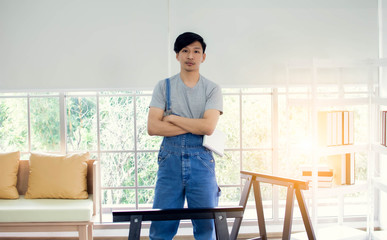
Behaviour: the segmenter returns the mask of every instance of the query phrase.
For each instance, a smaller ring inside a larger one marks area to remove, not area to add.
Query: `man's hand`
[[[148,134],[152,136],[154,135],[159,136],[174,136],[182,134],[187,133],[187,131],[167,121],[165,121],[164,112],[163,110],[158,108],[152,107],[150,107],[148,115],[148,127],[147,125]]]
[[[163,121],[171,123],[173,122],[173,117],[178,116],[176,115],[171,114],[171,115],[164,116],[162,120]]]

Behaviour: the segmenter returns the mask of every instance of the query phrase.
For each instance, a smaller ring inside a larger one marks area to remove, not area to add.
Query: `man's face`
[[[181,49],[179,53],[176,54],[176,58],[180,63],[182,72],[183,71],[191,72],[194,71],[199,71],[200,64],[205,60],[206,55],[203,51],[201,44],[197,40],[189,45]]]

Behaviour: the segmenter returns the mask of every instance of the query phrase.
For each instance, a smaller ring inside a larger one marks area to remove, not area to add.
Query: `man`
[[[200,65],[206,60],[206,45],[202,37],[195,33],[187,32],[177,37],[174,46],[176,57],[180,64],[180,73],[170,78],[169,83],[170,109],[167,109],[167,80],[162,80],[155,86],[150,106],[148,118],[148,135],[164,136],[160,149],[158,159],[159,168],[157,178],[153,208],[163,209],[178,208],[183,208],[186,199],[189,208],[208,208],[217,206],[220,193],[216,180],[214,159],[211,151],[202,146],[203,135],[212,135],[223,109],[222,93],[219,86],[199,74]],[[150,240],[169,240],[174,237],[178,229],[179,221],[155,221],[151,223],[150,234]],[[216,239],[213,220],[192,220],[195,239],[202,240]]]

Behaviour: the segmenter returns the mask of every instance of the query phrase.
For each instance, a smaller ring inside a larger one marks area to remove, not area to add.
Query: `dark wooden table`
[[[193,219],[214,219],[217,239],[222,240],[229,240],[230,238],[227,223],[227,218],[243,218],[244,208],[239,206],[230,208],[228,207],[204,208],[199,209],[197,208],[169,209],[163,209],[135,210],[129,211],[125,210],[113,211],[113,222],[130,222],[129,233],[128,240],[136,240],[140,239],[140,234],[142,221],[159,221],[170,220]]]

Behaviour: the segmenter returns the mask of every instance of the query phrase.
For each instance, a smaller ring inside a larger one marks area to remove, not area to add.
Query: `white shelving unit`
[[[369,156],[371,148],[370,142],[358,143],[351,145],[347,145],[328,147],[322,147],[318,145],[318,112],[329,110],[347,110],[354,106],[364,105],[368,109],[367,114],[370,120],[372,105],[371,96],[373,95],[374,85],[375,81],[371,61],[346,61],[324,60],[315,59],[308,64],[298,64],[288,65],[288,86],[292,86],[295,84],[290,75],[293,69],[310,73],[310,82],[306,81],[298,84],[309,88],[308,99],[288,98],[287,102],[289,106],[303,106],[309,110],[310,134],[314,141],[310,157],[312,167],[313,185],[317,187],[317,167],[321,158],[325,156],[336,155],[350,153],[363,153]],[[367,239],[369,232],[354,229],[344,225],[345,214],[344,213],[344,195],[360,193],[368,195],[370,182],[368,176],[366,181],[356,181],[354,185],[341,185],[330,188],[312,188],[304,193],[308,201],[308,203],[313,225],[318,236],[331,233],[330,239],[350,239],[342,237],[342,230],[334,231],[319,227],[318,215],[319,203],[320,198],[337,198],[338,211],[337,222],[331,226],[336,229],[344,228],[348,235],[352,231],[351,239]],[[362,84],[366,90],[364,97],[357,97],[349,98],[344,90],[345,85],[352,84],[341,78],[345,70],[352,69],[362,69],[367,73],[363,74]],[[333,81],[321,82],[320,70],[328,72],[336,72],[339,76]],[[323,94],[318,90],[323,86],[333,86],[337,91],[333,93],[331,98],[323,98],[319,96]],[[371,132],[371,122],[368,123],[368,132]],[[334,232],[338,234],[336,238]],[[369,135],[367,139],[371,139]]]
[[[387,175],[386,170],[387,164],[382,162],[381,156],[387,156],[387,147],[381,145],[380,142],[381,139],[380,134],[381,134],[380,111],[387,110],[387,98],[383,98],[378,96],[373,97],[373,101],[375,112],[375,118],[374,122],[376,127],[375,128],[374,135],[373,139],[374,141],[371,147],[374,158],[374,170],[371,177],[372,181],[372,195],[374,199],[371,211],[370,222],[371,235],[372,239],[380,240],[387,239],[387,234],[386,223],[381,223],[382,219],[387,213],[386,199],[383,200],[382,194],[387,195]],[[380,67],[387,65],[382,63]]]
[[[385,29],[386,9],[386,0],[378,0],[378,53],[379,59],[373,62],[378,68],[378,90],[372,100],[374,108],[374,120],[375,128],[373,132],[374,135],[372,139],[372,151],[374,159],[373,166],[374,167],[371,178],[372,178],[372,197],[374,197],[373,205],[372,205],[369,224],[371,234],[371,238],[378,240],[387,239],[387,219],[383,219],[387,214],[386,196],[387,192],[387,163],[381,161],[381,156],[387,156],[387,148],[380,145],[380,135],[381,131],[380,126],[380,110],[387,110],[387,100],[386,87],[387,81],[386,76],[387,61],[385,47],[385,36],[386,27]],[[373,231],[378,227],[383,231]],[[385,199],[382,199],[384,194]]]

